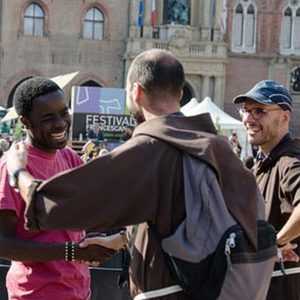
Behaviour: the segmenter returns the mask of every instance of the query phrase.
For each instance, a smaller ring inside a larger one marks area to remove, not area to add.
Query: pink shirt
[[[46,262],[21,262],[13,261],[7,275],[6,284],[10,299],[34,300],[41,299],[46,300],[61,299],[65,300],[90,299],[90,274],[87,265],[74,262],[69,262],[61,260]],[[14,191],[14,189],[9,186],[6,168],[5,157],[0,164],[0,210],[12,210],[16,213],[18,220],[15,232],[15,236],[22,239],[46,243],[63,243],[67,241],[79,242],[84,235],[84,232],[62,231],[49,231],[33,232],[29,231],[24,228],[24,213],[25,205],[19,194]],[[36,179],[46,179],[60,172],[82,164],[80,157],[74,151],[67,147],[62,150],[57,150],[56,153],[48,153],[40,150],[30,145],[29,152],[27,169]]]

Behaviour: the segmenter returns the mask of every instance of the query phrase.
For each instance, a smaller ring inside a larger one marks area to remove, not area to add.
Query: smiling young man
[[[31,232],[24,228],[25,221],[24,216],[25,206],[20,194],[10,185],[17,186],[18,176],[24,169],[17,170],[13,175],[9,177],[6,170],[6,158],[0,162],[0,257],[12,261],[6,280],[9,299],[21,299],[25,300],[48,299],[81,300],[90,298],[90,274],[86,264],[80,263],[74,260],[99,261],[111,254],[110,251],[95,245],[82,249],[77,244],[84,236],[84,232],[61,230]],[[62,90],[51,80],[44,78],[32,78],[22,83],[17,89],[14,96],[14,106],[27,132],[26,144],[28,148],[28,163],[26,168],[28,172],[40,180],[44,180],[60,172],[83,164],[80,158],[72,149],[66,147],[71,120]]]
[[[259,145],[260,149],[254,171],[257,181],[266,203],[266,212],[268,220],[275,228],[278,231],[277,238],[278,245],[284,249],[292,249],[298,245],[298,248],[294,249],[295,253],[291,251],[284,252],[290,262],[285,262],[286,268],[297,267],[300,265],[297,261],[300,253],[299,242],[300,226],[300,141],[291,137],[289,130],[289,124],[292,114],[292,99],[286,88],[274,81],[266,80],[258,83],[249,91],[245,94],[237,96],[233,100],[235,104],[243,103],[243,107],[240,111],[247,130],[249,142],[254,145]],[[271,282],[267,299],[271,300],[282,299],[296,300],[300,299],[300,274],[295,274],[282,277],[273,278]]]

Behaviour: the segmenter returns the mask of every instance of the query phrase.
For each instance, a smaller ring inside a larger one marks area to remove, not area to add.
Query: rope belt
[[[272,277],[276,277],[288,275],[300,273],[300,267],[294,267],[296,268],[291,268],[285,269],[285,275],[281,270],[273,271],[272,276]]]
[[[149,299],[161,296],[163,296],[179,292],[183,290],[179,285],[175,285],[167,287],[142,293],[134,297],[134,300],[140,300]],[[293,268],[285,269],[285,275],[281,270],[273,271],[272,276],[272,277],[276,277],[294,274],[300,273],[300,267],[297,267]]]
[[[178,285],[174,285],[168,287],[150,291],[142,293],[134,297],[134,300],[138,300],[149,299],[161,296],[163,296],[175,293],[182,291],[182,288]]]

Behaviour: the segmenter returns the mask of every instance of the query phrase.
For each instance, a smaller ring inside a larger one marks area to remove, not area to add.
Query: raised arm
[[[105,230],[122,227],[154,219],[157,198],[158,178],[155,172],[159,167],[155,165],[160,160],[155,160],[151,165],[147,164],[148,158],[147,153],[158,151],[154,142],[146,154],[139,142],[130,141],[109,154],[94,160],[89,163],[56,175],[40,183],[33,178],[25,171],[19,172],[18,185],[21,194],[27,204],[25,215],[28,228],[46,230],[52,229],[93,230]],[[7,169],[10,174],[17,169],[26,165],[26,150],[23,144],[13,145],[9,153]]]

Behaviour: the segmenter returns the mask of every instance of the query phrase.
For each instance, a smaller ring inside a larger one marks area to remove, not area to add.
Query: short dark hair
[[[183,66],[171,52],[157,49],[152,49],[142,53],[135,58],[130,67],[128,78],[130,83],[136,82],[140,83],[145,93],[150,96],[152,100],[159,99],[164,95],[168,94],[172,96],[178,96],[183,88],[185,82],[185,78]]]
[[[18,115],[27,116],[31,112],[33,104],[33,100],[37,97],[48,94],[52,92],[59,91],[63,92],[59,86],[54,82],[48,78],[40,77],[36,77],[23,81],[17,88],[14,95],[13,99],[13,103],[15,108]]]

